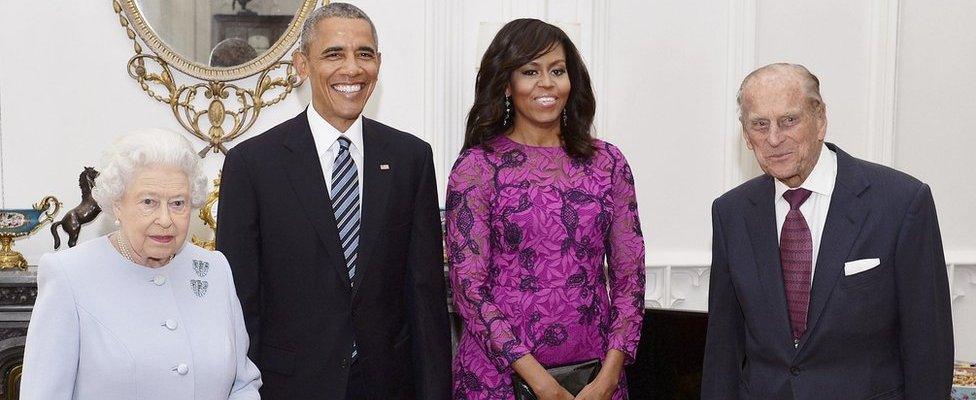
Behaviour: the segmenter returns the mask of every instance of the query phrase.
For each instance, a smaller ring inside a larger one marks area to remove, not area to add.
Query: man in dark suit
[[[851,157],[835,145],[824,142],[827,120],[817,78],[801,65],[773,64],[754,71],[743,81],[738,98],[744,137],[766,175],[751,180],[719,197],[713,204],[713,256],[710,279],[709,318],[701,397],[706,400],[755,399],[769,400],[788,399],[908,399],[931,400],[948,398],[952,379],[953,339],[947,275],[934,201],[927,185],[903,173]]]
[[[263,373],[263,399],[447,399],[450,394],[450,335],[442,261],[440,224],[431,146],[413,136],[360,116],[364,106],[376,83],[380,64],[375,31],[369,18],[358,8],[344,3],[332,3],[313,12],[306,22],[294,59],[297,69],[311,83],[312,103],[305,112],[230,150],[223,166],[217,245],[231,263],[251,342],[249,355]]]

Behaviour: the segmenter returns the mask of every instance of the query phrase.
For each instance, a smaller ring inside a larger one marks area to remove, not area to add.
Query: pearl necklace
[[[123,242],[122,237],[121,230],[116,233],[116,242],[118,246],[120,252],[124,258],[130,262],[134,262],[130,252],[127,245]]]

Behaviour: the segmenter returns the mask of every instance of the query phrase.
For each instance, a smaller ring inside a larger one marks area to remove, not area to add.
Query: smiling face
[[[817,163],[825,135],[827,123],[823,104],[816,106],[804,92],[802,76],[792,71],[770,70],[753,77],[742,89],[742,129],[749,149],[753,151],[758,162],[763,171],[791,187],[799,187],[810,174]]]
[[[152,267],[165,264],[184,244],[188,231],[190,212],[190,190],[188,178],[182,170],[174,166],[151,165],[137,171],[126,187],[122,197],[114,206],[114,212],[119,220],[123,237],[132,251],[132,257],[137,263]]]
[[[517,69],[513,72],[505,96],[511,96],[515,112],[514,123],[517,131],[522,124],[529,124],[535,127],[559,127],[563,110],[566,105],[570,93],[571,85],[565,59],[565,52],[561,44],[557,44],[551,50]]]
[[[307,77],[311,85],[313,107],[324,119],[340,131],[344,132],[360,116],[377,81],[381,58],[369,22],[362,19],[331,17],[320,21],[315,28],[314,38],[308,45],[307,54],[298,49],[294,54],[294,62],[301,77]]]

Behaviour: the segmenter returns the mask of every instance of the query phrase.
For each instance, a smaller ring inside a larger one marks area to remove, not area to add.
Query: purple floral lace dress
[[[640,334],[645,283],[643,239],[639,223],[633,176],[620,150],[608,143],[595,139],[596,154],[585,162],[571,157],[560,147],[535,147],[519,144],[502,135],[489,141],[490,151],[481,146],[462,152],[450,176],[446,209],[446,246],[455,306],[463,320],[464,328],[453,364],[454,377],[453,390],[455,399],[514,399],[511,383],[511,363],[530,352],[541,364],[551,367],[604,357],[609,348],[625,352],[628,364],[634,358]],[[613,399],[626,399],[624,378]],[[609,267],[604,275],[604,259]]]

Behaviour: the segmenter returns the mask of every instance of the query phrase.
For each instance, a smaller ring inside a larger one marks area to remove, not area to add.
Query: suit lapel
[[[302,207],[314,228],[320,240],[329,254],[329,264],[333,266],[344,284],[343,287],[349,290],[349,278],[338,237],[337,225],[331,204],[330,198],[324,178],[320,161],[306,116],[304,112],[292,120],[293,126],[284,140],[283,145],[293,158],[285,161],[284,165],[292,187]]]
[[[380,125],[369,119],[363,117],[363,146],[364,158],[362,175],[363,195],[361,206],[361,223],[360,240],[358,250],[358,272],[354,278],[353,293],[354,300],[367,276],[376,273],[379,266],[373,263],[375,256],[380,250],[377,246],[381,234],[386,228],[389,195],[393,173],[392,168],[400,167],[393,164],[386,149],[387,143],[387,138]],[[383,164],[386,168],[380,169]]]
[[[863,175],[851,156],[841,150],[831,143],[827,143],[828,148],[836,152],[838,165],[836,182],[821,237],[821,243],[814,275],[808,317],[807,329],[800,343],[801,350],[817,325],[830,295],[838,280],[843,273],[844,264],[870,210],[865,204],[861,196],[870,184]]]
[[[775,194],[773,178],[767,175],[761,182],[759,189],[752,192],[750,197],[751,207],[745,216],[749,235],[756,260],[756,266],[760,283],[770,308],[770,312],[775,321],[775,328],[786,344],[790,334],[790,325],[781,265],[774,200]]]

